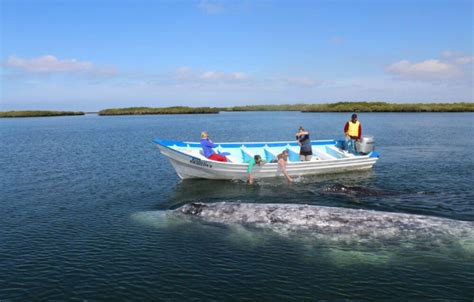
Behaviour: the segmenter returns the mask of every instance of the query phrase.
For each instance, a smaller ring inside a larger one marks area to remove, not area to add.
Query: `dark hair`
[[[355,114],[352,114],[352,119],[357,118],[357,114],[353,113]]]
[[[255,161],[258,161],[262,159],[260,155],[255,155],[254,158]]]

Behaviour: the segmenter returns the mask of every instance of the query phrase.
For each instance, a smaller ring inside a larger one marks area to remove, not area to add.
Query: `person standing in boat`
[[[260,155],[255,155],[254,158],[250,159],[248,162],[248,171],[247,169],[248,175],[248,180],[249,184],[253,184],[253,176],[252,172],[255,165],[261,166],[262,165],[266,162],[264,161],[263,161]]]
[[[350,152],[354,154],[356,154],[357,153],[356,148],[356,142],[361,139],[362,129],[361,123],[358,120],[357,114],[353,113],[350,121],[346,122],[344,129],[345,137],[345,149]]]
[[[217,146],[212,141],[209,137],[208,133],[204,131],[202,132],[201,133],[201,139],[200,143],[205,157],[211,160],[223,162],[227,162],[227,158],[225,156],[215,153],[215,151],[211,148],[216,148]]]
[[[298,131],[296,134],[296,138],[297,142],[300,147],[300,161],[310,161],[312,157],[312,147],[310,139],[309,132],[305,130],[302,126],[300,126]]]

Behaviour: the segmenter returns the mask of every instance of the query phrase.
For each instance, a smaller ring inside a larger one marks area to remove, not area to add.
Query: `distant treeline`
[[[304,104],[284,104],[282,105],[256,105],[238,106],[223,108],[222,109],[222,110],[229,111],[304,111],[312,105]]]
[[[422,103],[400,104],[381,102],[337,102],[339,103],[323,104],[301,104],[269,105],[261,105],[239,106],[226,108],[227,111],[291,111],[314,112],[474,112],[474,103],[460,102],[462,103]]]
[[[179,106],[175,107],[158,108],[142,107],[116,108],[109,109],[105,109],[98,112],[99,115],[141,115],[164,114],[212,114],[218,113],[222,110],[218,108],[204,107],[190,107]]]
[[[0,118],[21,117],[38,117],[59,116],[66,116],[82,115],[86,114],[83,112],[61,111],[51,111],[39,110],[41,111],[35,110],[30,110],[26,111],[12,111],[0,112]]]
[[[321,104],[294,104],[272,105],[257,105],[239,106],[218,108],[214,107],[190,107],[182,106],[157,108],[145,107],[114,108],[101,110],[97,113],[102,116],[119,115],[132,115],[187,114],[215,114],[224,111],[232,112],[241,111],[290,111],[313,112],[474,112],[474,103],[463,102],[457,103],[423,103],[401,104],[381,102],[337,102],[339,103]],[[84,115],[84,112],[61,111],[9,111],[7,112],[0,112],[0,117],[30,117],[51,116]]]

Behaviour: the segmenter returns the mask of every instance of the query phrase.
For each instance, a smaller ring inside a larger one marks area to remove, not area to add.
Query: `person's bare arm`
[[[284,159],[280,159],[279,162],[278,162],[281,168],[282,172],[289,182],[291,182],[294,180],[289,175],[286,169],[286,161]]]

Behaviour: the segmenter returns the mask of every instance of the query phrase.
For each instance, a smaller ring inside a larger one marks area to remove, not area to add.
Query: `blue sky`
[[[96,1],[80,0],[47,1],[1,0],[1,65],[0,110],[23,109],[53,109],[94,110],[112,107],[135,106],[220,106],[254,104],[305,103],[320,103],[342,101],[439,102],[473,101],[473,1],[406,1],[214,1]]]

